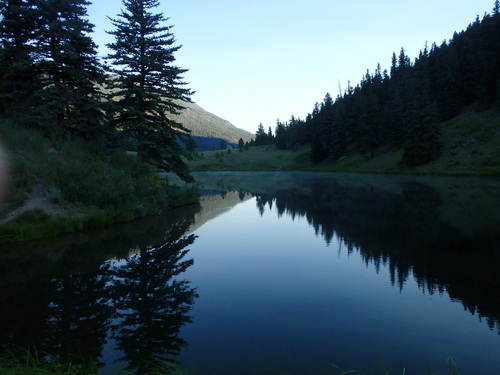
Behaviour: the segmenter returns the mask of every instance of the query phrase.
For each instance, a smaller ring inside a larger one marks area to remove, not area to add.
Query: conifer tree
[[[90,35],[93,30],[93,26],[87,19],[87,6],[91,3],[86,0],[38,0],[37,7],[38,23],[34,37],[36,41],[35,56],[35,63],[41,78],[42,88],[36,93],[40,100],[36,115],[47,124],[56,124],[56,128],[51,131],[58,133],[68,133],[86,138],[96,138],[101,131],[103,113],[100,108],[102,98],[98,85],[103,83],[103,71],[97,55],[97,48]]]
[[[328,92],[326,93],[324,99],[319,108],[315,105],[315,110],[316,114],[313,113],[312,129],[311,152],[310,159],[314,162],[318,162],[325,159],[328,155],[329,149],[329,137],[333,119],[333,100]]]
[[[260,123],[257,130],[255,134],[255,146],[259,146],[267,144],[267,135],[262,124],[263,123]]]
[[[139,161],[147,162],[163,170],[175,173],[185,181],[192,181],[188,166],[182,161],[182,156],[190,157],[190,152],[180,143],[189,144],[189,131],[181,124],[175,121],[172,115],[177,114],[184,108],[179,101],[189,101],[193,92],[185,86],[182,76],[187,70],[174,65],[175,59],[174,54],[182,47],[175,45],[174,36],[165,22],[169,20],[160,13],[154,13],[153,9],[159,5],[159,0],[123,0],[124,9],[112,23],[115,29],[109,33],[115,37],[115,41],[107,46],[113,51],[108,57],[113,67],[114,78],[111,83],[112,97],[116,103],[113,121],[116,127],[122,130],[124,136],[133,137],[137,145],[137,156]]]
[[[362,151],[368,154],[370,158],[374,158],[376,149],[383,143],[382,127],[386,120],[383,117],[384,114],[382,110],[384,99],[382,89],[382,78],[379,66],[373,78],[367,73],[364,81],[362,81],[361,91],[358,95],[362,97],[362,107],[358,109],[361,115],[362,120],[359,127],[357,141]]]
[[[341,106],[341,102],[337,101],[334,112],[330,138],[330,147],[329,154],[332,160],[337,160],[344,155],[347,145],[347,136],[344,122],[341,116],[339,108]]]
[[[21,121],[25,119],[26,109],[30,107],[34,92],[38,86],[37,74],[33,64],[33,35],[36,23],[34,6],[35,0],[0,0],[0,113],[13,117]]]
[[[277,120],[277,122],[275,130],[275,144],[277,149],[279,150],[283,150],[287,148],[287,130],[286,125]]]
[[[272,131],[271,127],[269,125],[267,135],[267,139],[266,144],[269,145],[274,144],[275,140]]]
[[[406,166],[412,167],[424,164],[434,160],[439,156],[442,146],[438,124],[439,119],[435,103],[431,101],[428,65],[428,55],[421,55],[415,66],[415,76],[413,93],[414,97],[412,101],[407,133],[402,162]]]
[[[463,104],[461,100],[459,84],[460,80],[458,64],[458,59],[452,47],[445,47],[441,47],[442,57],[441,65],[439,73],[435,80],[436,84],[439,85],[439,91],[437,92],[438,108],[441,120],[447,120],[459,114]]]

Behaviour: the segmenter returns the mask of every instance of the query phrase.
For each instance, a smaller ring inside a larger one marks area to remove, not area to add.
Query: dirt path
[[[48,214],[53,215],[65,213],[66,210],[62,207],[57,205],[50,202],[46,196],[43,190],[43,186],[40,184],[36,184],[32,189],[30,197],[25,201],[23,205],[15,210],[10,212],[5,216],[0,219],[0,225],[8,222],[12,220],[24,212],[39,208],[43,210]]]

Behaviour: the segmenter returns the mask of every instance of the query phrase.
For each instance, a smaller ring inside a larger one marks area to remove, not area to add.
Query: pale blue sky
[[[292,115],[303,118],[312,111],[315,102],[321,102],[327,91],[336,98],[339,86],[345,91],[349,79],[352,85],[358,84],[368,68],[372,73],[379,62],[383,71],[390,68],[391,55],[404,47],[412,62],[427,41],[429,45],[451,39],[455,31],[463,30],[479,16],[491,12],[495,0],[343,0],[252,0],[160,0],[161,4],[157,11],[168,17],[177,42],[183,46],[176,55],[178,66],[190,70],[184,76],[190,88],[196,91],[193,100],[207,110],[252,133],[256,131],[259,123],[274,130],[277,118],[286,122]],[[122,0],[94,0],[89,9],[90,21],[95,24],[94,40],[101,47],[113,40],[105,32],[113,29],[107,17],[115,18],[122,7]]]

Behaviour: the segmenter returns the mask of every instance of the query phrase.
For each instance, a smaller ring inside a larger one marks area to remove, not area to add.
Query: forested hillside
[[[500,4],[497,0],[491,14],[486,14],[482,20],[478,18],[462,32],[456,32],[450,40],[438,45],[425,46],[415,60],[411,61],[403,48],[392,56],[392,63],[389,70],[382,70],[379,64],[373,73],[367,71],[360,83],[355,86],[350,85],[344,93],[334,99],[327,93],[322,103],[316,103],[312,111],[305,120],[293,117],[287,122],[277,122],[274,136],[270,131],[266,133],[262,124],[256,131],[255,145],[275,144],[278,149],[296,149],[306,144],[311,144],[311,161],[316,163],[325,160],[340,160],[348,153],[356,152],[371,160],[382,152],[402,150],[399,165],[405,168],[420,166],[435,160],[442,154],[448,131],[443,133],[442,124],[464,113],[488,113],[487,118],[500,116]],[[473,137],[458,142],[480,142]],[[500,150],[489,150],[495,154],[500,161]]]

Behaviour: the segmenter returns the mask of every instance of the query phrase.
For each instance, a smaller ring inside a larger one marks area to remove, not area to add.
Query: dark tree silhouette
[[[34,47],[32,43],[36,25],[35,0],[0,0],[0,7],[0,114],[11,117],[24,122],[34,123],[28,119],[27,109],[34,104],[33,91],[39,88],[38,74],[34,66]]]
[[[412,167],[431,162],[439,156],[442,146],[438,122],[451,119],[473,103],[478,110],[500,110],[500,17],[498,1],[496,1],[492,14],[486,14],[482,21],[478,18],[464,31],[454,34],[452,39],[438,47],[434,43],[430,50],[425,46],[417,59],[413,63],[402,47],[399,54],[393,53],[390,71],[382,71],[379,64],[374,74],[366,73],[359,84],[354,87],[349,84],[346,91],[333,100],[328,93],[321,104],[316,103],[311,113],[307,115],[305,121],[292,121],[286,126],[277,126],[275,143],[278,148],[294,149],[302,144],[310,144],[311,149],[310,160],[315,163],[328,158],[336,161],[346,152],[356,152],[371,158],[375,156],[378,150],[403,152],[402,165]],[[257,134],[264,133],[262,123]]]
[[[90,35],[94,26],[86,19],[87,13],[86,7],[90,4],[87,0],[46,0],[37,2],[36,10],[38,23],[34,35],[35,41],[35,63],[43,87],[37,93],[41,103],[36,107],[36,115],[46,124],[55,124],[55,128],[50,130],[61,135],[68,132],[91,139],[97,137],[102,130],[103,119],[102,104],[103,97],[97,86],[103,84],[103,70],[97,56],[97,48]]]
[[[435,104],[431,101],[429,76],[428,67],[428,56],[423,52],[416,64],[415,69],[414,99],[412,101],[412,105],[406,143],[404,148],[403,163],[407,166],[417,166],[435,160],[440,154],[442,147],[438,125],[438,116]]]
[[[186,248],[194,242],[195,235],[181,236],[189,227],[191,220],[178,223],[174,223],[166,231],[164,240],[158,245],[151,246],[141,245],[137,253],[126,260],[125,264],[115,270],[115,279],[113,287],[113,300],[116,309],[114,335],[119,350],[125,354],[123,360],[128,363],[127,369],[144,372],[158,360],[174,361],[181,348],[188,344],[179,335],[180,328],[191,320],[188,314],[197,295],[195,290],[188,281],[178,279],[193,263],[193,259],[184,259],[188,252]]]
[[[137,156],[139,161],[148,162],[166,171],[175,173],[185,181],[193,181],[187,166],[181,156],[191,158],[191,150],[182,147],[182,143],[189,144],[189,131],[172,117],[184,108],[179,102],[188,101],[193,92],[185,86],[182,76],[187,70],[174,66],[175,54],[181,47],[176,45],[174,37],[166,23],[169,19],[160,14],[151,11],[159,5],[159,0],[123,0],[124,9],[112,23],[116,29],[109,33],[115,37],[115,41],[107,46],[113,51],[108,58],[113,66],[113,78],[110,83],[111,97],[116,103],[112,122],[123,131],[123,135],[135,139],[137,147]]]

